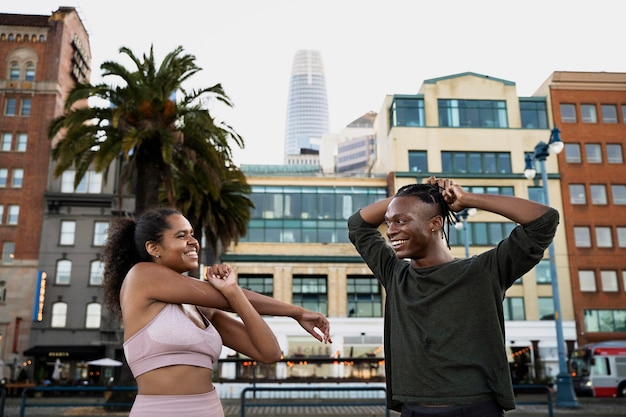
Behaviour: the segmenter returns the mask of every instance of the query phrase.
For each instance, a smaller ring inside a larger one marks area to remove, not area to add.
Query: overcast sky
[[[331,128],[334,133],[369,110],[378,112],[386,95],[417,93],[424,80],[470,71],[515,82],[519,96],[530,96],[555,71],[589,71],[626,72],[626,57],[624,53],[624,14],[619,0],[450,0],[178,0],[174,1],[154,0],[19,0],[2,4],[0,11],[6,13],[49,14],[60,6],[76,6],[90,36],[92,59],[92,82],[102,82],[100,64],[107,60],[123,62],[118,51],[121,46],[129,47],[137,56],[143,56],[153,44],[157,61],[180,45],[186,53],[194,55],[202,71],[191,79],[192,86],[209,86],[220,82],[235,105],[234,110],[215,109],[214,114],[235,128],[245,139],[245,150],[235,149],[235,159],[238,164],[282,163],[286,108],[292,60],[297,49],[316,49],[321,52],[326,74]]]

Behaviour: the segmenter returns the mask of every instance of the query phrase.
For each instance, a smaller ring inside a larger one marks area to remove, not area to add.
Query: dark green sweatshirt
[[[559,220],[559,213],[551,208],[546,214],[530,223],[517,227],[494,248],[472,258],[453,261],[432,267],[416,269],[406,260],[399,260],[376,226],[366,223],[357,211],[348,221],[350,240],[386,291],[384,325],[385,363],[388,403],[390,409],[400,411],[403,403],[418,403],[449,405],[467,405],[494,399],[505,410],[516,408],[505,347],[505,330],[502,304],[506,291],[516,280],[529,271],[543,258],[545,250],[553,239]]]

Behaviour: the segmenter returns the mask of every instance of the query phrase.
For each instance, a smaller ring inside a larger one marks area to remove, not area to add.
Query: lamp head
[[[560,134],[560,128],[559,130],[556,126],[552,129],[549,144],[551,151],[555,153],[555,154],[559,154],[563,149],[564,148],[564,144],[561,139]]]
[[[536,170],[534,167],[533,162],[533,158],[531,154],[526,154],[525,159],[525,165],[524,176],[529,180],[535,179],[534,178],[536,174]]]

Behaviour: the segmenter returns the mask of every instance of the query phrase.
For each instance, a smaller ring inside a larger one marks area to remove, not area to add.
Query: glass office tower
[[[292,68],[288,100],[286,123],[285,146],[285,159],[290,155],[298,155],[306,153],[316,153],[319,149],[319,145],[322,135],[329,132],[329,124],[328,105],[324,70],[320,52],[315,50],[300,50],[295,53]]]

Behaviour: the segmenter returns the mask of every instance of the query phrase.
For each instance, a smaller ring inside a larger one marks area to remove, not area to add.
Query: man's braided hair
[[[456,216],[450,209],[443,197],[442,192],[443,188],[437,185],[427,184],[410,184],[400,188],[395,195],[395,197],[408,196],[413,196],[428,204],[435,204],[439,206],[439,214],[443,217],[444,223],[444,228],[442,228],[443,236],[449,249],[450,249],[449,239],[450,225],[456,223]]]

